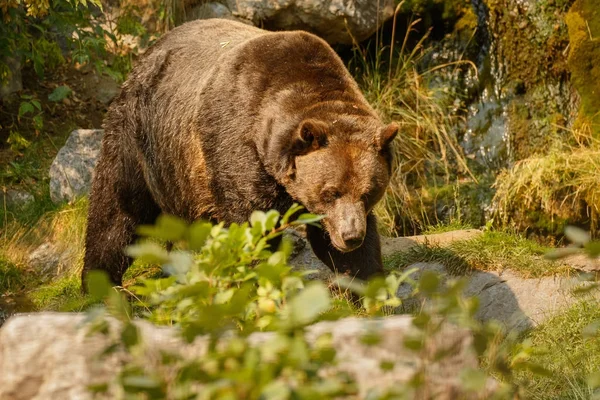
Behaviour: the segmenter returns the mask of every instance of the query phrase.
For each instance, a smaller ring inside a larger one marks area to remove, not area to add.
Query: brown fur
[[[389,144],[398,129],[394,126],[385,127],[363,96],[335,52],[322,39],[304,32],[269,32],[227,20],[205,20],[184,24],[164,36],[140,59],[106,117],[102,151],[96,170],[90,201],[84,272],[94,269],[106,270],[117,285],[130,262],[121,250],[135,239],[135,225],[152,223],[161,211],[191,220],[202,219],[240,223],[246,221],[253,210],[276,209],[283,213],[296,200],[311,212],[325,214],[324,229],[308,228],[308,236],[317,256],[333,269],[349,272],[363,278],[382,271],[379,241],[372,209],[382,196],[389,180],[390,168]]]

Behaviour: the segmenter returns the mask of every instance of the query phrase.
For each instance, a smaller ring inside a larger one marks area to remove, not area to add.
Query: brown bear
[[[390,144],[398,132],[395,125],[385,125],[369,105],[340,59],[325,41],[307,32],[270,32],[228,20],[213,19],[187,23],[166,34],[142,56],[110,107],[104,123],[105,133],[91,191],[83,276],[90,270],[105,270],[118,286],[131,261],[122,250],[134,241],[136,225],[152,223],[162,211],[191,221],[201,219],[240,223],[247,221],[252,211],[273,209],[284,212],[296,201],[310,212],[325,215],[321,229],[309,226],[306,234],[316,255],[333,270],[350,273],[364,279],[382,271],[381,250],[373,208],[383,195],[391,175]]]

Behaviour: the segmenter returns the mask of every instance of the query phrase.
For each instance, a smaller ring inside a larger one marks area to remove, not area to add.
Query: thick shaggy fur
[[[134,242],[136,225],[152,223],[161,211],[193,221],[200,218],[231,223],[246,221],[253,210],[276,209],[283,213],[296,200],[311,212],[325,214],[324,229],[308,228],[308,237],[317,256],[333,269],[349,272],[363,278],[382,271],[379,239],[371,209],[382,196],[389,181],[390,167],[389,143],[398,131],[395,126],[385,126],[367,103],[339,58],[323,40],[304,32],[269,32],[227,20],[204,20],[185,24],[165,35],[141,58],[110,108],[105,121],[105,135],[91,193],[83,276],[92,269],[106,270],[115,284],[119,284],[131,261],[123,254],[123,248]]]

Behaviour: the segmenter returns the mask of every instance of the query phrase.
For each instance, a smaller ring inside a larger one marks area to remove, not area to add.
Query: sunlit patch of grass
[[[29,299],[37,310],[42,311],[48,310],[57,311],[81,311],[93,304],[92,298],[82,293],[81,288],[80,280],[79,276],[68,276],[53,280],[31,291],[27,294]]]
[[[498,210],[498,219],[506,225],[513,224],[519,227],[539,223],[540,215],[544,217],[542,221],[550,231],[561,232],[565,222],[588,223],[593,234],[597,234],[600,227],[598,221],[600,207],[600,141],[588,137],[582,144],[574,147],[561,145],[544,156],[537,156],[519,161],[509,170],[504,171],[499,175],[495,184],[496,192],[494,200]],[[530,220],[535,217],[535,221]]]
[[[543,257],[550,249],[531,240],[526,239],[518,234],[499,231],[487,231],[472,240],[454,242],[448,247],[454,252],[464,258],[474,269],[492,271],[509,269],[527,278],[534,278],[568,272],[569,268],[565,265],[553,262]]]
[[[474,270],[489,271],[500,271],[506,269],[513,271],[526,278],[534,278],[559,274],[566,274],[571,270],[569,266],[545,259],[544,256],[550,249],[516,234],[499,231],[487,231],[473,239],[454,242],[445,247],[426,244],[420,244],[411,248],[406,252],[396,254],[386,259],[386,264],[389,269],[403,269],[417,262],[437,262],[445,266],[452,275],[464,275]]]
[[[597,300],[587,300],[581,301],[562,313],[547,320],[541,325],[527,334],[527,339],[531,340],[532,344],[544,350],[535,354],[532,361],[541,365],[553,373],[548,377],[538,376],[534,377],[525,372],[521,373],[519,378],[527,383],[528,398],[541,400],[564,399],[593,399],[592,390],[587,386],[586,379],[587,375],[600,370],[600,342],[598,334],[586,338],[583,333],[585,328],[593,322],[600,320],[600,305]]]
[[[19,267],[26,267],[29,255],[40,245],[47,242],[53,243],[60,252],[64,252],[68,255],[63,257],[59,269],[59,273],[74,274],[79,274],[82,265],[87,213],[87,199],[83,198],[71,204],[55,208],[30,221],[23,222],[15,218],[5,225],[3,234],[0,238],[0,255]]]
[[[474,227],[468,224],[458,221],[454,220],[447,223],[439,223],[432,226],[428,226],[421,232],[423,235],[427,235],[443,233],[459,230],[473,229]]]

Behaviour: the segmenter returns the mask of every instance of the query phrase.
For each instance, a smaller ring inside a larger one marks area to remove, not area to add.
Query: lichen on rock
[[[600,0],[577,0],[572,6],[565,18],[568,29],[570,43],[569,45],[568,66],[571,73],[571,80],[581,97],[581,106],[576,126],[581,127],[587,124],[595,136],[600,135]]]

